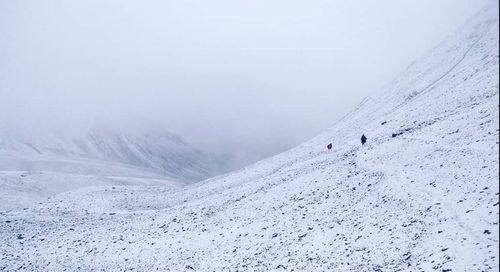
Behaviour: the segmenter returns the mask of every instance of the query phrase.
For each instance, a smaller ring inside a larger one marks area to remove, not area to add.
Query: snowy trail
[[[464,62],[468,55],[471,51],[485,36],[491,28],[496,27],[495,21],[491,21],[493,22],[488,22],[483,32],[478,35],[480,36],[469,45],[461,57],[446,71],[443,74],[416,93],[417,95],[411,96],[411,100],[417,100],[433,89],[444,79],[448,76],[460,65]],[[397,110],[404,106],[408,101],[405,101],[394,109]]]
[[[478,242],[486,242],[481,238],[480,238],[466,222],[460,216],[461,212],[452,207],[455,203],[448,202],[446,199],[435,193],[431,190],[427,190],[411,182],[409,183],[405,181],[410,180],[412,177],[403,172],[398,165],[382,164],[375,165],[365,161],[359,160],[359,157],[356,157],[356,163],[363,168],[374,173],[382,173],[388,184],[402,195],[408,195],[427,200],[422,202],[432,205],[436,203],[440,203],[440,206],[444,207],[448,213],[453,215],[452,217],[458,224],[461,229],[462,229]],[[383,148],[383,145],[380,145],[376,148]],[[397,186],[400,185],[404,185],[404,190],[402,186]],[[411,193],[407,191],[411,189]]]
[[[498,28],[490,27],[493,23],[498,26],[498,3],[492,3],[454,35],[408,69],[386,88],[380,97],[372,96],[323,134],[295,148],[239,170],[191,185],[156,186],[153,178],[148,186],[97,186],[65,192],[26,210],[0,212],[0,271],[58,271],[71,270],[94,271],[293,271],[438,271],[443,272],[498,271],[499,216],[498,155],[498,102],[491,99],[498,98]],[[422,90],[425,95],[405,101],[414,89]],[[369,138],[366,145],[360,146],[359,137],[364,133]],[[49,179],[55,175],[39,175],[34,180]],[[15,182],[21,173],[7,173]],[[325,148],[329,142],[335,147],[328,152]]]

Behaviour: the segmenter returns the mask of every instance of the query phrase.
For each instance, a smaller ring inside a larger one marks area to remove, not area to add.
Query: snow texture
[[[68,160],[77,160],[81,161],[96,160],[100,163],[109,162],[148,169],[148,171],[172,178],[192,182],[208,178],[220,173],[226,169],[227,162],[222,158],[203,152],[192,146],[175,134],[162,131],[153,131],[139,134],[119,132],[100,129],[83,135],[73,136],[54,133],[35,138],[25,137],[6,137],[0,138],[0,159],[8,157],[11,162],[14,158],[23,157],[28,158],[32,161],[47,160],[59,160],[55,167],[61,172],[61,164]],[[77,172],[82,173],[77,169],[71,167],[66,171],[72,173]],[[28,166],[35,170],[40,170],[32,163]],[[13,163],[8,164],[2,162],[2,169],[8,165],[12,167]],[[26,168],[26,164],[19,163],[21,168]],[[48,165],[42,165],[41,168],[45,170]]]
[[[190,145],[174,134],[162,132],[157,132],[138,135],[97,130],[82,136],[71,136],[55,133],[34,138],[26,137],[15,137],[5,134],[0,135],[0,205],[0,210],[10,209],[20,207],[26,207],[62,192],[73,190],[88,186],[111,185],[180,184],[192,183],[227,171],[228,161],[218,156],[202,152]],[[121,179],[115,177],[127,177]]]
[[[237,171],[187,186],[138,186],[94,186],[62,193],[29,209],[8,211],[0,214],[0,270],[13,271],[333,271],[498,271],[499,165],[498,121],[499,100],[498,7],[496,2],[472,18],[456,33],[412,65],[383,90],[372,95],[330,129],[317,137],[293,149]],[[368,138],[367,144],[362,146],[359,139],[363,132]],[[328,152],[325,145],[331,142],[334,148]]]

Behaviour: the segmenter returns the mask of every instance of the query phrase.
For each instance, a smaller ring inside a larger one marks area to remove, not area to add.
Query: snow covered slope
[[[52,170],[56,169],[63,172],[87,174],[95,172],[96,168],[88,165],[87,161],[96,161],[100,163],[112,163],[147,169],[152,172],[175,179],[187,181],[198,181],[219,174],[227,169],[227,162],[223,159],[201,151],[190,145],[178,136],[167,132],[131,133],[124,133],[107,130],[96,130],[90,133],[76,136],[69,136],[55,133],[36,137],[0,137],[0,169],[15,170]],[[82,168],[73,167],[75,160],[82,161]],[[52,164],[35,162],[45,162],[49,160],[59,162]],[[67,163],[69,159],[73,163]]]
[[[0,213],[0,269],[28,271],[96,271],[334,271],[498,271],[499,161],[498,132],[499,105],[498,4],[492,5],[474,17],[456,33],[406,70],[382,91],[370,97],[327,132],[293,149],[238,171],[184,187],[124,186],[90,187],[61,194],[33,208]],[[368,144],[362,147],[358,140],[363,132],[368,136]],[[331,141],[334,147],[330,152],[325,147]]]
[[[202,152],[188,144],[179,137],[170,133],[126,134],[100,130],[78,137],[59,134],[45,134],[32,138],[28,137],[0,135],[0,210],[29,207],[30,205],[62,192],[73,190],[88,186],[107,185],[133,185],[156,184],[161,183],[169,186],[173,184],[188,183],[211,177],[226,171],[228,164],[225,159],[206,153]],[[116,180],[117,176],[128,177],[128,181]]]
[[[142,177],[89,175],[42,171],[38,172],[22,171],[0,171],[0,210],[8,210],[28,207],[61,193],[86,187],[101,186],[156,186],[179,187],[185,185],[185,182],[171,181],[161,177],[148,176],[147,172],[143,173]],[[127,170],[123,172],[127,175]],[[123,170],[129,169],[125,168]]]

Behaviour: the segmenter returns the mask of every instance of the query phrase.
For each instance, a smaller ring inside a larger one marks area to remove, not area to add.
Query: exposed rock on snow
[[[454,35],[411,66],[382,91],[370,97],[325,133],[293,149],[238,171],[184,187],[120,186],[92,187],[60,194],[32,209],[0,213],[0,269],[30,271],[96,270],[117,271],[131,270],[146,271],[464,271],[498,271],[499,162],[498,127],[499,99],[498,6],[494,5],[474,17]],[[358,141],[363,132],[369,141],[362,147]],[[332,141],[335,148],[326,153],[323,146]]]

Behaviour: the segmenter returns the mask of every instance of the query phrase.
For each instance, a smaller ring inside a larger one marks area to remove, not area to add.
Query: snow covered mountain
[[[0,195],[2,199],[0,206],[0,210],[21,207],[29,207],[32,203],[41,201],[56,194],[89,186],[110,185],[162,185],[183,184],[198,181],[228,171],[228,165],[227,160],[198,150],[174,134],[163,132],[158,132],[142,134],[120,133],[109,131],[98,130],[81,136],[71,136],[55,133],[34,137],[1,135],[0,140]]]
[[[167,132],[133,133],[120,133],[113,131],[97,130],[80,136],[68,136],[54,133],[35,138],[17,137],[6,137],[0,138],[0,158],[4,159],[0,164],[0,168],[12,170],[51,170],[55,168],[59,171],[73,173],[92,174],[101,170],[90,167],[75,168],[65,162],[69,160],[97,161],[101,163],[114,163],[132,167],[142,168],[154,173],[174,179],[193,182],[208,178],[227,170],[227,162],[221,158],[201,151],[190,145],[178,136]],[[33,163],[42,160],[58,161],[58,163],[49,164]]]
[[[499,174],[499,37],[498,4],[492,1],[490,6],[472,18],[456,33],[412,65],[383,90],[367,98],[355,109],[326,132],[295,148],[237,171],[187,186],[95,186],[63,193],[30,209],[0,213],[0,269],[28,271],[98,270],[115,271],[449,271],[498,271]],[[363,147],[358,140],[363,132],[369,139]],[[331,141],[334,149],[327,151],[325,147]]]

